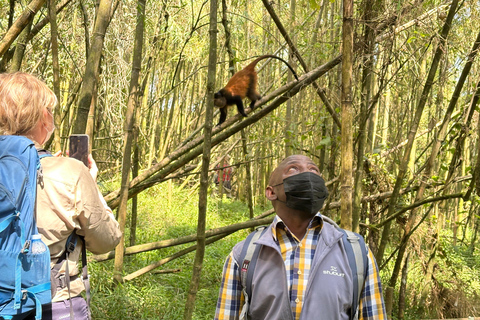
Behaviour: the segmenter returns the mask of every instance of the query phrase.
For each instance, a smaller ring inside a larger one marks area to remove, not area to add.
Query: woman
[[[47,156],[41,159],[43,182],[37,185],[37,203],[36,216],[37,226],[44,242],[48,245],[51,255],[51,267],[58,266],[58,279],[65,279],[68,269],[70,290],[66,287],[66,281],[52,281],[52,304],[43,306],[43,319],[68,319],[72,310],[75,320],[89,318],[87,304],[81,295],[85,288],[77,266],[83,243],[79,240],[74,250],[66,260],[64,255],[67,239],[74,233],[83,237],[87,249],[96,254],[105,253],[115,248],[122,236],[119,226],[97,187],[96,180],[98,170],[93,159],[89,154],[89,169],[81,161],[71,158]],[[0,74],[0,135],[20,135],[31,139],[39,151],[45,142],[49,140],[54,130],[53,110],[57,100],[55,95],[42,81],[27,73],[18,72],[10,74]],[[26,319],[34,318],[33,314]]]

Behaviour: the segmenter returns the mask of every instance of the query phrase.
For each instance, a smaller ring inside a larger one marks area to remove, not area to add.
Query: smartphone
[[[77,159],[81,161],[88,167],[89,165],[88,161],[89,147],[89,139],[88,135],[84,134],[74,134],[69,137],[69,157]]]

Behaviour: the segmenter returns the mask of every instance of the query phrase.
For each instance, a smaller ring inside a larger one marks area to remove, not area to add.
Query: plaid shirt
[[[320,214],[317,214],[311,222],[303,239],[299,241],[277,215],[274,220],[272,226],[272,232],[274,239],[278,244],[285,264],[292,312],[295,320],[299,319],[302,310],[305,292],[316,247],[323,224]],[[238,320],[244,301],[240,277],[240,270],[231,253],[226,260],[223,272],[223,277],[216,311],[215,320]],[[368,249],[368,269],[365,281],[365,286],[359,308],[360,312],[359,320],[387,320],[384,306],[378,269],[371,251]]]

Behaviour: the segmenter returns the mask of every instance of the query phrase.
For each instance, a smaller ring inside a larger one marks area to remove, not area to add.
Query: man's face
[[[301,173],[306,172],[312,172],[320,176],[320,171],[318,167],[311,159],[306,156],[300,155],[294,155],[288,157],[282,161],[275,171],[273,172],[270,185],[274,185],[282,183],[285,178]]]
[[[286,159],[282,171],[282,180],[290,176],[305,172],[312,172],[320,176],[320,171],[318,167],[309,157],[303,156],[295,155],[297,156],[292,156]]]
[[[283,160],[279,165],[273,172],[269,181],[269,185],[267,188],[267,198],[271,200],[269,193],[273,193],[268,191],[272,191],[280,201],[286,201],[286,197],[283,186],[283,180],[291,176],[305,172],[312,172],[317,175],[321,176],[320,171],[318,167],[311,159],[306,156],[300,155],[292,155]]]

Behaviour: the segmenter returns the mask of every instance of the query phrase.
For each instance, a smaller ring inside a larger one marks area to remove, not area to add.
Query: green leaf
[[[410,43],[414,41],[415,39],[416,41],[416,37],[410,37],[407,41],[407,43]]]
[[[320,8],[319,3],[316,2],[318,1],[313,0],[309,0],[310,5],[312,9],[318,9]]]
[[[327,137],[323,139],[319,142],[319,146],[326,146],[331,145],[331,138],[329,137]]]

